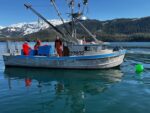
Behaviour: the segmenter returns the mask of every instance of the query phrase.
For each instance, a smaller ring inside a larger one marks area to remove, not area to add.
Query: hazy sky
[[[107,20],[117,18],[134,18],[141,17],[150,16],[150,0],[89,0],[88,10],[87,11],[86,16],[89,18],[103,20]],[[26,8],[22,5],[25,3],[31,3],[36,10],[43,14],[46,18],[51,19],[56,19],[58,18],[51,4],[50,5],[50,0],[0,0],[0,26],[6,26],[12,24],[23,22],[26,22],[37,21],[37,16],[34,15],[30,10],[26,10]],[[69,12],[69,9],[67,8],[65,0],[55,0],[57,5],[58,5],[60,10],[61,10],[62,14],[66,19],[68,17],[63,15]],[[79,1],[83,1],[81,0],[76,0]]]

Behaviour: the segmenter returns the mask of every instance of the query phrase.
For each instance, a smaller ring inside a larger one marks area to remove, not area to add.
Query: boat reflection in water
[[[71,111],[75,113],[81,113],[86,111],[86,101],[87,103],[86,97],[88,96],[92,96],[99,95],[104,92],[112,86],[113,84],[121,81],[123,74],[120,69],[99,70],[70,70],[53,70],[39,69],[19,68],[6,68],[5,71],[5,77],[8,78],[9,82],[9,87],[13,89],[16,86],[12,86],[11,81],[16,80],[24,81],[22,83],[27,87],[32,89],[31,92],[37,92],[37,90],[41,90],[40,91],[39,95],[43,95],[41,94],[47,92],[49,96],[48,95],[49,98],[46,96],[42,98],[47,98],[45,102],[38,102],[43,104],[40,105],[45,107],[43,109],[53,112],[61,112],[62,109],[67,111]],[[33,94],[34,99],[35,97],[40,100],[41,97],[38,96]],[[54,89],[50,91],[52,92],[48,92],[49,89]]]

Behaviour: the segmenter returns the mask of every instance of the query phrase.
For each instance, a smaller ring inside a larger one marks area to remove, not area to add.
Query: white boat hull
[[[61,57],[55,57],[37,56],[23,56],[19,55],[17,56],[3,55],[5,66],[12,66],[23,67],[46,68],[52,68],[69,69],[99,69],[112,68],[118,66],[122,63],[124,58],[125,52],[121,51],[123,52],[117,52],[114,54],[110,54],[90,56],[79,56]]]

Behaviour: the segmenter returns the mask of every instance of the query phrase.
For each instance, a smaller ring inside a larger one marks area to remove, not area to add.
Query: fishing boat
[[[104,69],[116,67],[122,64],[126,53],[126,50],[121,48],[107,48],[104,42],[98,40],[95,35],[94,35],[80,22],[85,20],[85,18],[83,15],[84,10],[88,3],[88,0],[83,0],[83,9],[81,12],[81,6],[82,5],[78,4],[79,11],[78,12],[74,12],[75,2],[75,0],[67,0],[67,3],[71,11],[70,16],[71,14],[70,25],[70,29],[67,27],[56,4],[55,0],[51,0],[51,2],[55,9],[63,24],[64,29],[62,30],[59,29],[52,24],[45,18],[39,13],[30,5],[25,3],[25,7],[30,10],[43,20],[55,30],[59,35],[65,44],[64,45],[69,51],[67,55],[62,56],[58,56],[56,55],[52,46],[48,46],[49,49],[47,55],[42,55],[42,54],[34,56],[35,55],[30,55],[26,56],[20,53],[21,54],[15,53],[8,53],[3,55],[4,62],[6,67],[12,66],[23,67],[43,68],[72,69]],[[82,41],[77,38],[76,31],[76,27],[75,27],[77,24],[81,26],[89,36],[93,39],[94,43],[93,42],[87,43],[82,43]],[[10,47],[8,47],[8,51],[10,51]]]

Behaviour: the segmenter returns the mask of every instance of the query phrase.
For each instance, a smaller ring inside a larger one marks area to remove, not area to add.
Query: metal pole
[[[11,53],[10,46],[9,42],[10,43],[7,39],[6,45],[7,53]]]
[[[61,35],[62,35],[61,39],[62,38],[64,41],[69,42],[69,41],[65,39],[65,37],[65,35],[58,29],[48,21],[39,13],[31,7],[31,5],[24,4],[24,6],[28,9],[29,9],[38,16],[42,19],[56,31]],[[64,37],[63,39],[62,37],[63,37]],[[73,43],[73,42],[72,41],[72,43]]]
[[[96,43],[99,43],[98,39],[96,39],[96,36],[91,33],[81,22],[78,22],[83,29],[94,39]]]
[[[65,29],[69,35],[70,36],[71,36],[70,32],[68,30],[62,17],[61,18],[61,14],[58,9],[56,5],[54,0],[51,0],[52,3],[56,11],[62,22]]]

